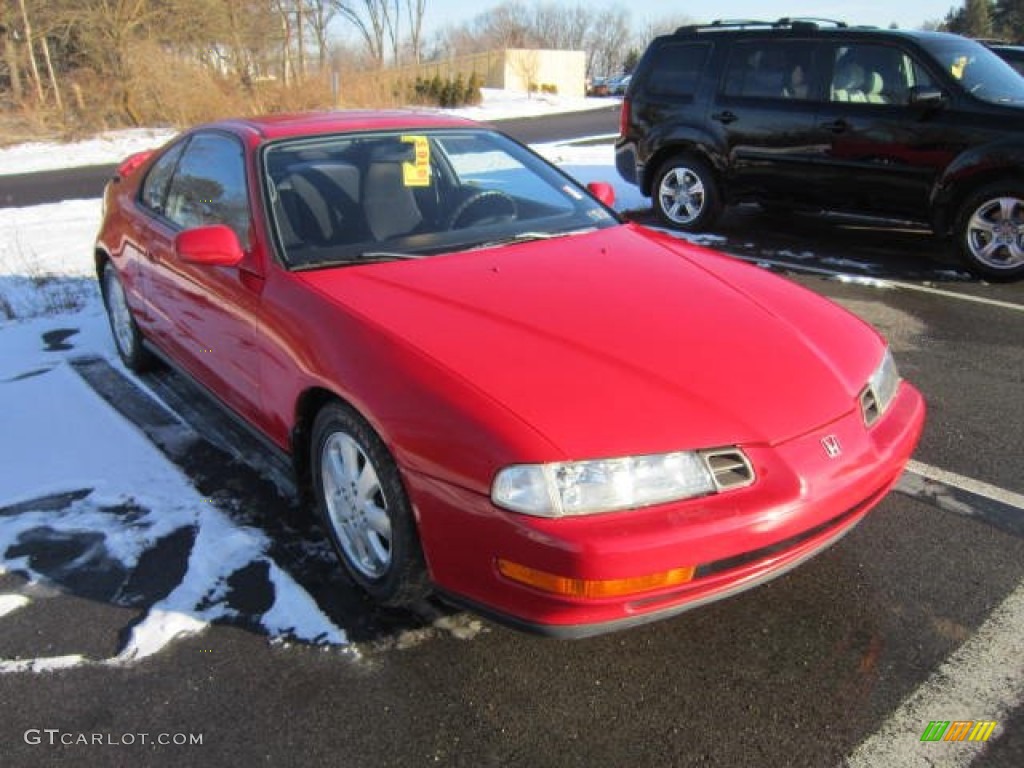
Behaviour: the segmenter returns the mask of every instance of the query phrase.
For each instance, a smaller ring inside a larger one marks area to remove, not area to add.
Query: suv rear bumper
[[[640,181],[643,177],[643,166],[639,162],[635,144],[629,141],[620,140],[615,144],[615,161],[617,170],[620,176],[626,181],[637,186],[641,186]]]

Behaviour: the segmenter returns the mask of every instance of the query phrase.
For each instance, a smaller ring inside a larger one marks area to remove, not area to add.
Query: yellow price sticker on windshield
[[[402,136],[401,141],[413,144],[414,148],[414,162],[403,162],[403,184],[408,187],[424,187],[429,186],[431,181],[430,172],[430,151],[428,138],[424,136]]]

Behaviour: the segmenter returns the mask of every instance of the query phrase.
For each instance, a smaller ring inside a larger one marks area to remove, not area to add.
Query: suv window
[[[831,101],[904,105],[908,104],[910,89],[916,87],[935,87],[934,82],[925,69],[906,52],[894,46],[871,44],[855,44],[835,48],[830,95]]]
[[[167,189],[178,160],[186,142],[182,142],[167,151],[152,167],[143,183],[140,197],[142,202],[145,206],[158,213],[163,213]]]
[[[959,81],[963,88],[978,98],[991,103],[1024,103],[1024,79],[1020,78],[1013,69],[991,51],[975,41],[964,38],[945,38],[938,40],[926,40],[921,43],[932,55],[941,67]]]
[[[723,93],[728,96],[744,97],[809,99],[812,95],[810,87],[811,78],[810,63],[813,44],[806,41],[765,41],[737,42],[732,49],[724,80]]]
[[[242,145],[238,141],[224,134],[197,134],[189,143],[172,181],[167,195],[166,216],[184,229],[213,224],[223,224],[235,230],[243,247],[247,247],[249,235],[249,212]]]
[[[682,97],[694,97],[711,47],[708,43],[691,43],[689,44],[672,44],[666,45],[657,50],[650,64],[650,73],[647,85],[648,92],[655,96]]]

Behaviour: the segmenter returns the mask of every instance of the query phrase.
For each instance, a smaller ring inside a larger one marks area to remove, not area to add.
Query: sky
[[[762,0],[718,0],[713,3],[655,0],[590,0],[587,5],[602,7],[619,4],[631,9],[636,26],[668,16],[684,14],[702,22],[720,18],[774,19],[785,16],[811,16],[842,20],[848,23],[887,26],[894,21],[903,28],[918,28],[924,21],[942,19],[951,7],[961,5],[963,0],[905,0],[899,3],[888,0],[785,0],[781,2],[766,2]],[[466,21],[489,8],[499,4],[500,0],[478,0],[468,4],[463,0],[428,0],[425,23],[430,31],[452,22]],[[581,0],[554,0],[567,6],[575,5]],[[529,5],[537,0],[525,0]]]

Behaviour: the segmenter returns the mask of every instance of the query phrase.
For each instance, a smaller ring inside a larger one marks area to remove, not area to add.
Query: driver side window
[[[932,86],[933,82],[926,70],[904,51],[894,46],[874,44],[856,44],[836,47],[833,64],[833,72],[830,90],[830,100],[834,102],[848,102],[870,104],[908,105],[911,88]]]
[[[208,133],[194,136],[185,150],[166,196],[165,215],[184,229],[213,224],[223,224],[234,230],[244,249],[249,245],[250,219],[242,144],[233,138],[222,134]]]

